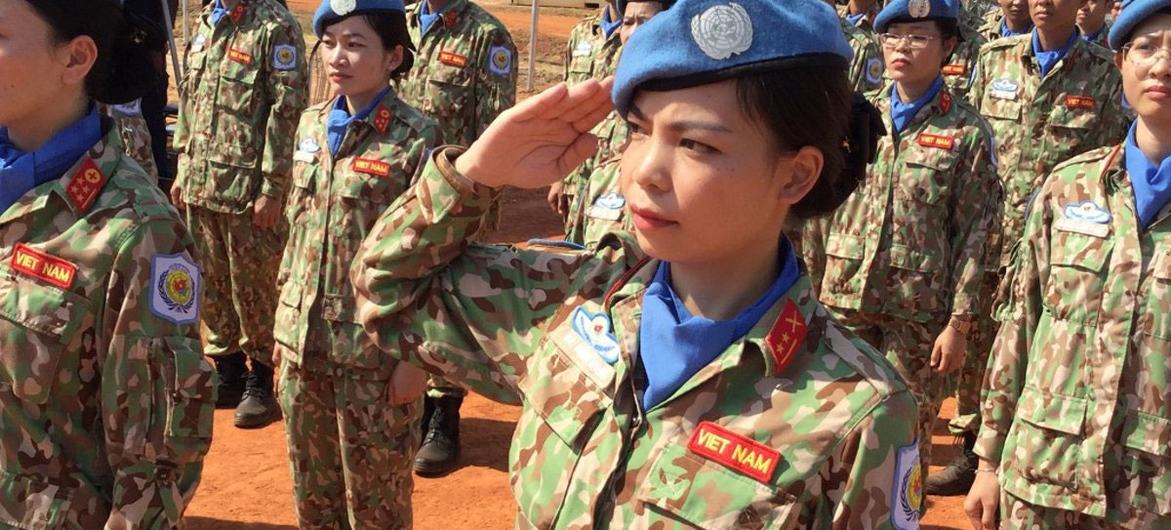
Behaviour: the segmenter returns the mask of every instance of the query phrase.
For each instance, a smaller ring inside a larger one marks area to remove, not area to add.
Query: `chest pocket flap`
[[[87,322],[88,303],[80,297],[54,287],[42,285],[31,279],[26,279],[6,270],[0,272],[0,330],[4,336],[0,342],[0,382],[11,383],[13,394],[22,399],[39,404],[45,403],[49,397],[60,359],[77,336],[78,332]]]
[[[1048,124],[1053,127],[1076,129],[1089,129],[1097,124],[1099,115],[1096,109],[1096,105],[1092,98],[1086,98],[1079,96],[1068,96],[1069,101],[1057,101],[1053,110],[1050,114]],[[1086,107],[1071,107],[1071,105],[1086,105]]]
[[[1016,121],[1020,121],[1022,114],[1022,103],[1018,100],[1007,100],[994,97],[986,90],[983,104],[980,110],[983,115],[987,118]]]
[[[525,401],[544,421],[548,427],[567,445],[575,446],[582,431],[603,409],[611,406],[612,400],[607,391],[614,376],[613,368],[591,352],[587,351],[583,344],[573,340],[575,335],[568,320],[548,335],[541,350],[549,353],[532,357],[525,375],[518,380],[518,387]]]

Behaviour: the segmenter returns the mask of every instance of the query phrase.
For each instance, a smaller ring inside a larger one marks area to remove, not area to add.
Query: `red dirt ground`
[[[206,460],[202,484],[186,515],[189,530],[295,530],[290,473],[282,424],[278,423],[261,430],[243,431],[232,427],[232,411],[216,411],[214,444]],[[515,506],[510,493],[507,471],[508,446],[519,409],[490,402],[472,394],[462,410],[463,468],[441,479],[416,479],[413,499],[415,527],[421,529],[462,529],[491,530],[512,528]],[[502,230],[489,238],[494,241],[507,242],[557,235],[561,224],[544,202],[544,190],[508,192],[504,200]],[[546,75],[538,75],[538,88],[551,83],[549,70],[558,71],[558,55],[572,25],[587,11],[551,10],[542,13],[538,49],[539,63]],[[931,509],[923,525],[929,529],[969,529],[962,507],[962,498],[929,498]],[[490,10],[511,28],[522,57],[527,55],[529,7],[511,6],[500,0],[488,0]],[[946,462],[956,454],[950,437],[941,427],[936,429],[937,462]],[[289,5],[301,15],[310,15],[319,3],[315,0],[289,0]],[[949,400],[942,415],[950,415],[953,407]]]

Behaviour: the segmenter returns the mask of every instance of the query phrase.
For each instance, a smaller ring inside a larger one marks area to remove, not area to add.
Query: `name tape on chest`
[[[714,423],[705,421],[698,425],[689,442],[688,449],[699,456],[717,462],[732,470],[764,483],[770,482],[780,460],[779,451],[743,436],[732,432]]]
[[[87,157],[66,186],[65,191],[70,202],[80,211],[87,210],[99,194],[106,181],[106,177],[95,164],[92,159]]]
[[[1094,110],[1096,101],[1094,98],[1086,96],[1075,96],[1071,95],[1065,97],[1065,105],[1067,109],[1074,110]]]
[[[11,268],[21,274],[42,280],[63,289],[68,289],[72,284],[76,276],[77,266],[70,262],[33,249],[23,244],[16,244],[10,264]]]
[[[968,72],[967,65],[962,63],[958,63],[952,64],[945,65],[942,69],[942,74],[946,76],[965,76]]]
[[[382,177],[390,176],[391,164],[381,160],[362,158],[356,158],[351,165],[352,170],[361,173],[369,174]]]
[[[917,143],[923,147],[940,149],[945,150],[953,150],[955,143],[955,137],[923,133],[917,137]]]
[[[439,55],[439,61],[443,64],[450,66],[461,68],[465,67],[467,64],[467,57],[451,51],[442,51]]]
[[[244,51],[233,48],[231,48],[228,53],[229,59],[242,65],[251,66],[253,62],[253,58],[252,55]]]

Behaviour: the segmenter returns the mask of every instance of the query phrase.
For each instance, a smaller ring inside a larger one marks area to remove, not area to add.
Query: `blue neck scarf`
[[[222,18],[229,13],[223,4],[221,0],[215,0],[210,17],[211,23],[213,27],[217,25]]]
[[[854,26],[858,26],[862,20],[866,17],[868,13],[864,12],[863,13],[853,14],[846,13],[846,19],[850,24]]]
[[[611,20],[612,16],[608,5],[603,14],[600,25],[606,38],[609,38],[614,32],[620,28],[623,23],[622,17],[620,17],[616,20]]]
[[[731,320],[715,321],[692,315],[670,287],[670,263],[661,263],[643,301],[643,313],[639,331],[640,356],[647,375],[648,383],[643,398],[644,409],[649,410],[667,399],[702,368],[713,361],[730,346],[748,333],[760,320],[768,310],[792,288],[800,274],[797,260],[786,238],[782,242],[780,252],[781,270],[772,285],[758,301]]]
[[[1080,36],[1080,32],[1075,28],[1074,33],[1061,49],[1049,51],[1042,50],[1038,34],[1034,29],[1032,36],[1032,42],[1034,55],[1040,67],[1042,77],[1046,76],[1058,62],[1066,56],[1077,40]]]
[[[1143,230],[1147,229],[1160,211],[1171,199],[1171,156],[1157,162],[1151,161],[1139,148],[1136,141],[1137,121],[1129,131],[1125,145],[1125,167],[1134,190],[1136,208]]]
[[[1107,29],[1105,25],[1097,31],[1091,34],[1082,34],[1083,40],[1090,43],[1094,43],[1100,38],[1103,33]]]
[[[1002,19],[1000,30],[1000,36],[1004,38],[1022,35],[1026,32],[1032,31],[1032,26],[1028,27],[1025,31],[1021,32],[1016,32],[1010,29],[1007,25],[1007,19]]]
[[[85,116],[59,132],[33,153],[22,152],[12,144],[6,128],[0,128],[0,212],[5,211],[19,200],[26,193],[39,185],[61,177],[91,148],[101,140],[101,124],[96,108],[92,108]]]
[[[419,15],[421,30],[421,34],[426,34],[429,30],[441,17],[441,13],[430,13],[429,3],[425,0],[420,0],[422,4],[419,11]]]
[[[943,78],[939,75],[925,94],[919,98],[911,102],[903,102],[900,97],[896,87],[892,85],[891,92],[891,118],[895,130],[895,134],[901,134],[918,112],[935,98],[939,93],[943,86]]]
[[[354,122],[366,119],[389,92],[391,88],[387,87],[380,92],[369,105],[355,115],[350,115],[348,109],[346,96],[339,96],[334,106],[330,111],[327,118],[327,140],[331,155],[336,157],[350,125]]]

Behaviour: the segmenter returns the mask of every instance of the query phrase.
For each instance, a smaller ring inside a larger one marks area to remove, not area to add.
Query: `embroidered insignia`
[[[351,166],[354,171],[384,177],[389,176],[391,168],[390,163],[378,160],[362,158],[356,158]]]
[[[1073,219],[1067,217],[1058,220],[1053,226],[1055,230],[1081,234],[1103,239],[1109,236],[1111,229],[1110,225],[1091,222],[1083,220]]]
[[[506,76],[510,74],[513,56],[511,51],[507,48],[503,46],[493,46],[489,52],[489,63],[488,68],[494,74]]]
[[[593,218],[611,221],[617,221],[621,216],[626,202],[623,196],[615,192],[611,192],[598,197],[587,212],[587,215]]]
[[[454,9],[443,14],[442,16],[445,28],[450,29],[456,25],[458,14]]]
[[[467,59],[465,56],[449,51],[442,51],[439,55],[439,61],[444,64],[450,66],[459,67],[461,68],[467,65]]]
[[[990,96],[994,98],[1008,100],[1016,100],[1019,88],[1019,85],[1014,80],[1006,78],[1002,78],[994,81],[990,84]]]
[[[916,138],[919,145],[924,147],[941,149],[946,150],[953,150],[955,142],[954,137],[922,133]]]
[[[22,243],[17,243],[9,266],[16,272],[43,280],[62,289],[68,289],[73,283],[77,270],[77,266],[70,262],[33,249]]]
[[[610,388],[616,373],[615,368],[601,357],[574,328],[572,317],[560,325],[552,332],[551,339],[570,361],[584,372],[588,378],[601,388]],[[568,243],[563,241],[557,242],[541,242],[529,241],[530,245],[545,247],[555,252],[562,252],[580,250],[580,248],[569,248],[549,245]],[[579,307],[574,309],[574,314],[583,308]]]
[[[713,59],[724,60],[748,50],[753,43],[753,30],[752,21],[748,13],[741,5],[734,3],[713,6],[691,19],[691,31],[693,39],[704,53]]]
[[[884,70],[884,65],[881,58],[873,57],[866,62],[865,72],[866,82],[871,85],[876,85],[881,83]]]
[[[732,432],[712,422],[704,421],[698,425],[689,442],[688,449],[699,456],[717,462],[737,472],[764,483],[770,482],[780,459],[779,451],[744,436]]]
[[[919,518],[923,504],[923,481],[918,444],[917,440],[911,444],[898,449],[896,455],[896,473],[890,493],[898,498],[892,498],[891,519],[892,526],[898,530],[919,530]]]
[[[245,6],[243,1],[239,2],[234,9],[231,11],[229,15],[233,22],[238,22],[242,18],[245,13]]]
[[[963,76],[967,75],[967,65],[962,63],[958,63],[952,64],[945,65],[942,69],[942,74],[946,76]]]
[[[908,14],[913,18],[925,18],[929,16],[931,12],[930,0],[910,0],[908,3]]]
[[[586,57],[592,55],[593,51],[593,47],[591,43],[587,41],[583,41],[578,43],[575,47],[572,52],[572,57]]]
[[[295,46],[291,45],[278,45],[274,47],[273,60],[273,69],[281,71],[287,71],[295,69],[298,55]]]
[[[198,322],[198,302],[200,279],[198,268],[185,255],[178,254],[174,255],[157,255],[152,258],[151,267],[152,273],[150,309],[157,317],[178,325],[192,324]]]
[[[1063,209],[1064,216],[1069,219],[1084,221],[1097,224],[1108,224],[1112,219],[1111,213],[1090,200],[1086,200],[1079,204],[1074,204],[1066,205]]]
[[[66,186],[65,190],[66,194],[77,210],[82,211],[87,210],[98,195],[106,181],[106,177],[98,168],[91,158],[87,157]]]
[[[356,7],[356,0],[330,0],[330,9],[339,16],[344,16],[353,11]]]
[[[952,106],[953,100],[951,94],[945,91],[940,97],[940,103],[941,111],[945,114],[949,112]]]
[[[784,308],[766,338],[766,342],[772,351],[775,366],[773,371],[778,373],[785,369],[791,362],[796,351],[803,343],[806,335],[807,327],[805,320],[798,307],[792,300],[787,300]]]
[[[590,346],[595,353],[610,365],[617,363],[619,355],[619,349],[616,338],[612,332],[612,323],[609,316],[604,313],[591,313],[583,307],[577,307],[571,317],[571,323],[573,331]]]
[[[1076,96],[1070,95],[1065,97],[1065,105],[1067,109],[1076,110],[1094,110],[1096,101],[1093,97],[1083,96]]]
[[[251,65],[253,61],[251,54],[243,51],[233,48],[229,50],[228,57],[235,62],[245,65]]]
[[[380,134],[384,134],[388,128],[393,117],[392,112],[384,107],[380,107],[375,116],[373,123],[374,127]]]
[[[319,152],[321,148],[317,141],[313,138],[306,138],[300,142],[299,146],[299,150],[308,153],[315,153]]]

